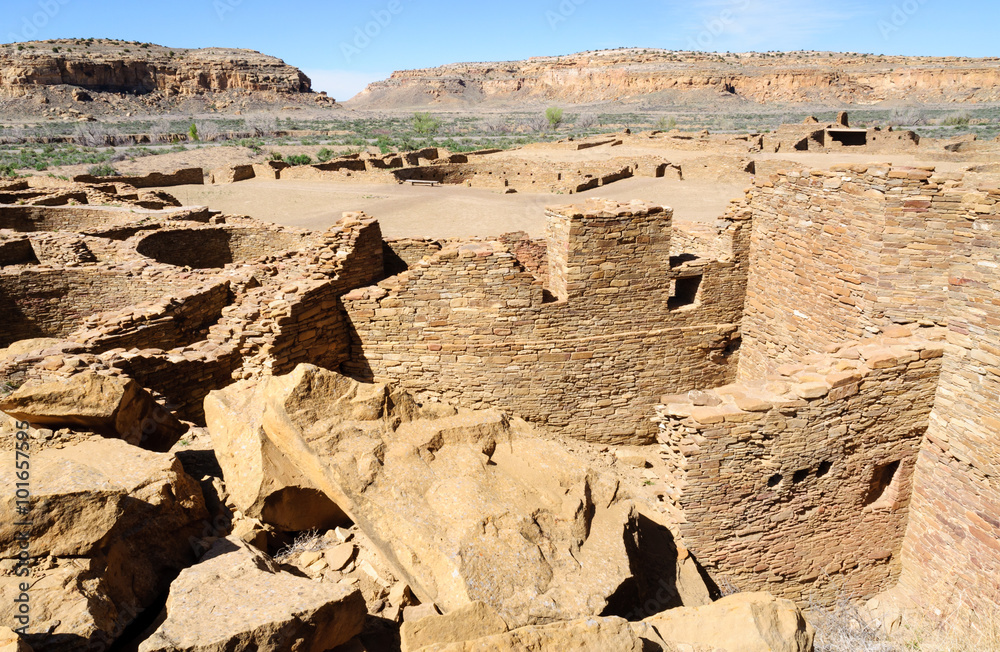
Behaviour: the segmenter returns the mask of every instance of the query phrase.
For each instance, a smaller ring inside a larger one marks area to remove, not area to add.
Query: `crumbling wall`
[[[85,328],[68,336],[71,340],[80,344],[89,352],[98,353],[116,348],[125,349],[168,349],[193,343],[204,338],[208,327],[220,319],[223,309],[233,300],[229,280],[218,280],[207,285],[154,301],[132,306],[117,314],[102,313],[87,319]]]
[[[375,287],[356,290],[343,297],[352,330],[352,358],[342,369],[358,378],[394,380],[427,400],[455,401],[470,407],[500,407],[573,436],[599,442],[648,443],[655,434],[648,417],[663,391],[680,391],[699,386],[716,386],[732,379],[735,369],[732,350],[743,300],[744,256],[730,261],[670,260],[670,213],[647,205],[592,202],[582,207],[559,207],[549,217],[567,228],[550,239],[550,253],[561,246],[553,241],[565,237],[566,260],[549,259],[550,279],[560,274],[568,279],[566,300],[552,301],[540,282],[501,242],[477,242],[454,246]],[[697,279],[680,287],[695,288],[688,304],[677,304],[678,279]]]
[[[383,251],[385,271],[387,276],[393,276],[402,272],[427,257],[437,254],[442,248],[441,242],[431,239],[392,239],[385,241]]]
[[[1000,437],[1000,332],[997,328],[1000,315],[1000,189],[966,194],[967,215],[956,227],[954,235],[955,255],[951,265],[948,298],[949,327],[948,348],[927,436],[918,461],[909,526],[903,550],[903,572],[900,585],[912,599],[931,607],[961,604],[993,614],[1000,606],[997,578],[1000,574]]]
[[[742,590],[766,590],[795,600],[830,605],[840,599],[869,597],[891,585],[901,572],[900,551],[907,520],[913,470],[934,397],[944,343],[909,337],[846,345],[827,356],[818,355],[779,369],[781,373],[756,381],[670,398],[657,410],[665,456],[673,472],[666,482],[675,506],[684,514],[679,526],[687,546],[718,581],[726,578]]]

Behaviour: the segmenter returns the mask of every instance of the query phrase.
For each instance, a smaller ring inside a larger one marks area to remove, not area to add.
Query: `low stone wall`
[[[301,248],[307,237],[301,233],[265,228],[208,226],[197,228],[159,230],[143,238],[137,245],[137,252],[165,264],[198,269],[221,268],[231,263],[252,261],[263,257]]]
[[[90,175],[79,175],[72,178],[74,182],[93,184],[100,183],[124,183],[137,188],[143,188],[164,187],[184,185],[204,185],[204,172],[202,168],[188,168],[169,173],[154,172],[143,176],[129,176],[97,177]]]
[[[683,515],[679,526],[685,544],[717,580],[727,579],[743,591],[766,590],[791,599],[829,605],[846,598],[867,598],[889,587],[900,574],[900,549],[907,523],[914,466],[934,399],[945,344],[917,337],[871,340],[804,359],[800,364],[781,367],[778,374],[763,379],[664,399],[669,402],[656,410],[666,459],[673,473],[665,479],[671,499]]]
[[[194,343],[206,337],[208,327],[219,320],[223,309],[233,300],[229,280],[220,280],[210,284],[151,302],[140,303],[119,313],[104,313],[90,317],[86,320],[82,329],[70,335],[69,339],[82,345],[88,352],[99,353],[112,349],[169,349]]]
[[[442,248],[441,242],[430,239],[391,239],[384,242],[383,256],[386,276],[393,276],[402,272],[424,259],[440,252]]]
[[[18,340],[42,337],[66,337],[80,326],[86,317],[101,312],[120,309],[148,300],[154,300],[193,285],[196,281],[169,278],[152,274],[135,276],[124,269],[97,265],[84,268],[25,268],[0,272],[0,305],[4,305],[4,318],[0,328],[0,348]]]
[[[216,184],[225,184],[238,182],[255,178],[255,169],[253,165],[239,165],[231,167],[217,168],[211,172],[211,183]]]
[[[31,243],[29,239],[23,236],[0,236],[0,267],[6,266],[36,264],[39,262]]]

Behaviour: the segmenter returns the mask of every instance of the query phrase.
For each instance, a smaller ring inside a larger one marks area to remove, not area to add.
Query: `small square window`
[[[673,296],[670,298],[668,307],[672,309],[695,304],[698,296],[698,292],[702,281],[702,275],[686,277],[676,279],[675,283]]]

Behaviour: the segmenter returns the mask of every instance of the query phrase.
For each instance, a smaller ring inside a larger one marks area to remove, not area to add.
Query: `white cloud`
[[[325,91],[331,97],[339,101],[346,101],[364,89],[369,83],[387,78],[389,74],[377,73],[367,73],[339,70],[303,69],[304,73],[309,76],[312,81],[312,87],[316,92]]]
[[[792,47],[807,47],[806,38],[842,30],[846,24],[861,18],[873,16],[877,8],[858,0],[842,0],[838,4],[823,0],[719,0],[697,0],[689,11],[694,15],[683,27],[689,34],[683,41],[689,46],[696,43],[697,49],[735,51],[785,49]]]

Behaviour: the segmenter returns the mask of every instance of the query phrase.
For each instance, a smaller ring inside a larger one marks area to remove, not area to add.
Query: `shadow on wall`
[[[0,283],[0,306],[2,306],[3,316],[0,326],[0,348],[5,348],[20,340],[63,336],[62,332],[44,328],[44,324],[28,314],[18,300]],[[50,293],[51,297],[32,296],[28,297],[27,301],[46,301],[50,298],[59,298],[56,293]]]
[[[235,228],[186,229],[159,231],[142,239],[137,246],[138,253],[162,263],[195,269],[218,269],[235,262],[246,262],[294,250],[302,246],[304,236],[265,229]]]

